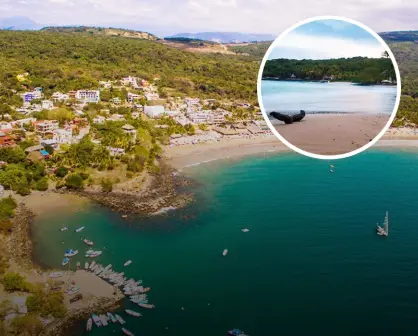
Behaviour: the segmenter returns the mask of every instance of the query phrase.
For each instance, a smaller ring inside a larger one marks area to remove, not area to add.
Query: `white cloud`
[[[103,24],[134,25],[138,29],[151,26],[158,27],[165,27],[175,33],[179,30],[188,31],[232,31],[279,34],[288,27],[303,19],[315,16],[327,14],[344,16],[360,21],[377,31],[383,31],[405,29],[417,29],[418,2],[403,0],[343,0],[339,1],[329,0],[297,0],[285,2],[274,0],[101,0],[25,0],[27,5],[14,0],[0,0],[0,17],[21,16],[26,16],[42,24],[73,25],[98,25]],[[67,11],[69,3],[73,5],[71,11]]]
[[[378,41],[357,41],[344,39],[335,37],[317,36],[304,35],[296,32],[291,32],[280,39],[269,56],[270,59],[277,58],[284,58],[301,59],[305,58],[314,59],[323,59],[349,57],[354,57],[358,56],[378,58],[385,49]]]

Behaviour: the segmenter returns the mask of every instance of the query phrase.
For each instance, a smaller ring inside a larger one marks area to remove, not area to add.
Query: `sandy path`
[[[289,142],[299,148],[312,153],[326,155],[333,155],[347,153],[364,146],[382,131],[390,116],[378,115],[340,114],[334,114],[328,115],[320,114],[318,115],[308,115],[300,122],[289,125],[280,122],[275,125],[277,131]]]

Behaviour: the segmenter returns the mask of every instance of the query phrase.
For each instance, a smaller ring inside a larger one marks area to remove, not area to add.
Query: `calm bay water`
[[[273,111],[282,112],[298,112],[303,109],[308,113],[320,112],[323,113],[376,113],[391,114],[395,105],[396,97],[396,86],[359,86],[343,82],[335,82],[327,83],[296,81],[285,81],[263,80],[261,83],[262,96],[264,106],[267,112]]]
[[[196,189],[197,202],[184,210],[145,220],[138,219],[131,223],[121,220],[117,214],[95,205],[78,212],[47,214],[37,219],[33,227],[36,258],[45,265],[59,267],[65,248],[86,249],[79,238],[85,236],[95,241],[97,247],[107,247],[100,261],[122,271],[124,262],[130,258],[134,261],[125,271],[127,276],[145,280],[144,284],[152,287],[148,300],[156,305],[156,310],[142,310],[143,316],[140,320],[126,316],[127,328],[137,335],[163,335],[202,336],[225,335],[228,329],[237,327],[252,335],[411,335],[416,333],[418,310],[418,196],[418,153],[374,150],[351,158],[333,162],[336,173],[330,174],[329,162],[307,158],[294,154],[266,157],[251,157],[235,162],[221,161],[193,168],[189,173],[200,183]],[[390,220],[390,236],[386,238],[375,236],[375,224],[382,221],[388,209]],[[94,330],[90,335],[113,335],[121,330],[114,326]],[[82,234],[75,234],[72,230],[82,225],[87,227]],[[58,231],[62,224],[68,225],[70,230],[64,233]],[[182,219],[184,214],[195,214],[195,218],[187,220]],[[84,334],[83,328],[73,330],[73,335]],[[220,256],[225,247],[230,251],[226,257]],[[244,228],[250,228],[250,233],[240,232]],[[125,303],[123,307],[139,308]]]

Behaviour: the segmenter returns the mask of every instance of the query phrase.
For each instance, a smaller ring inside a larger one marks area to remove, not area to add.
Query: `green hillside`
[[[0,31],[0,82],[3,87],[20,91],[26,89],[16,78],[17,74],[28,72],[30,75],[26,84],[27,88],[42,86],[47,93],[58,90],[63,91],[84,88],[97,88],[99,80],[106,79],[115,80],[128,75],[151,79],[157,76],[161,78],[159,87],[174,88],[174,94],[192,95],[201,97],[239,99],[256,101],[256,80],[258,68],[258,62],[242,56],[236,56],[216,54],[196,54],[171,48],[154,41],[125,38],[116,38],[103,35],[95,35],[44,31],[34,32]]]

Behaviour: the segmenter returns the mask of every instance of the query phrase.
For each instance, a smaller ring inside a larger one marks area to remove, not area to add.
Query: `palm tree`
[[[381,56],[384,58],[389,58],[390,56],[388,52],[389,51],[384,50],[386,51],[382,52]]]

